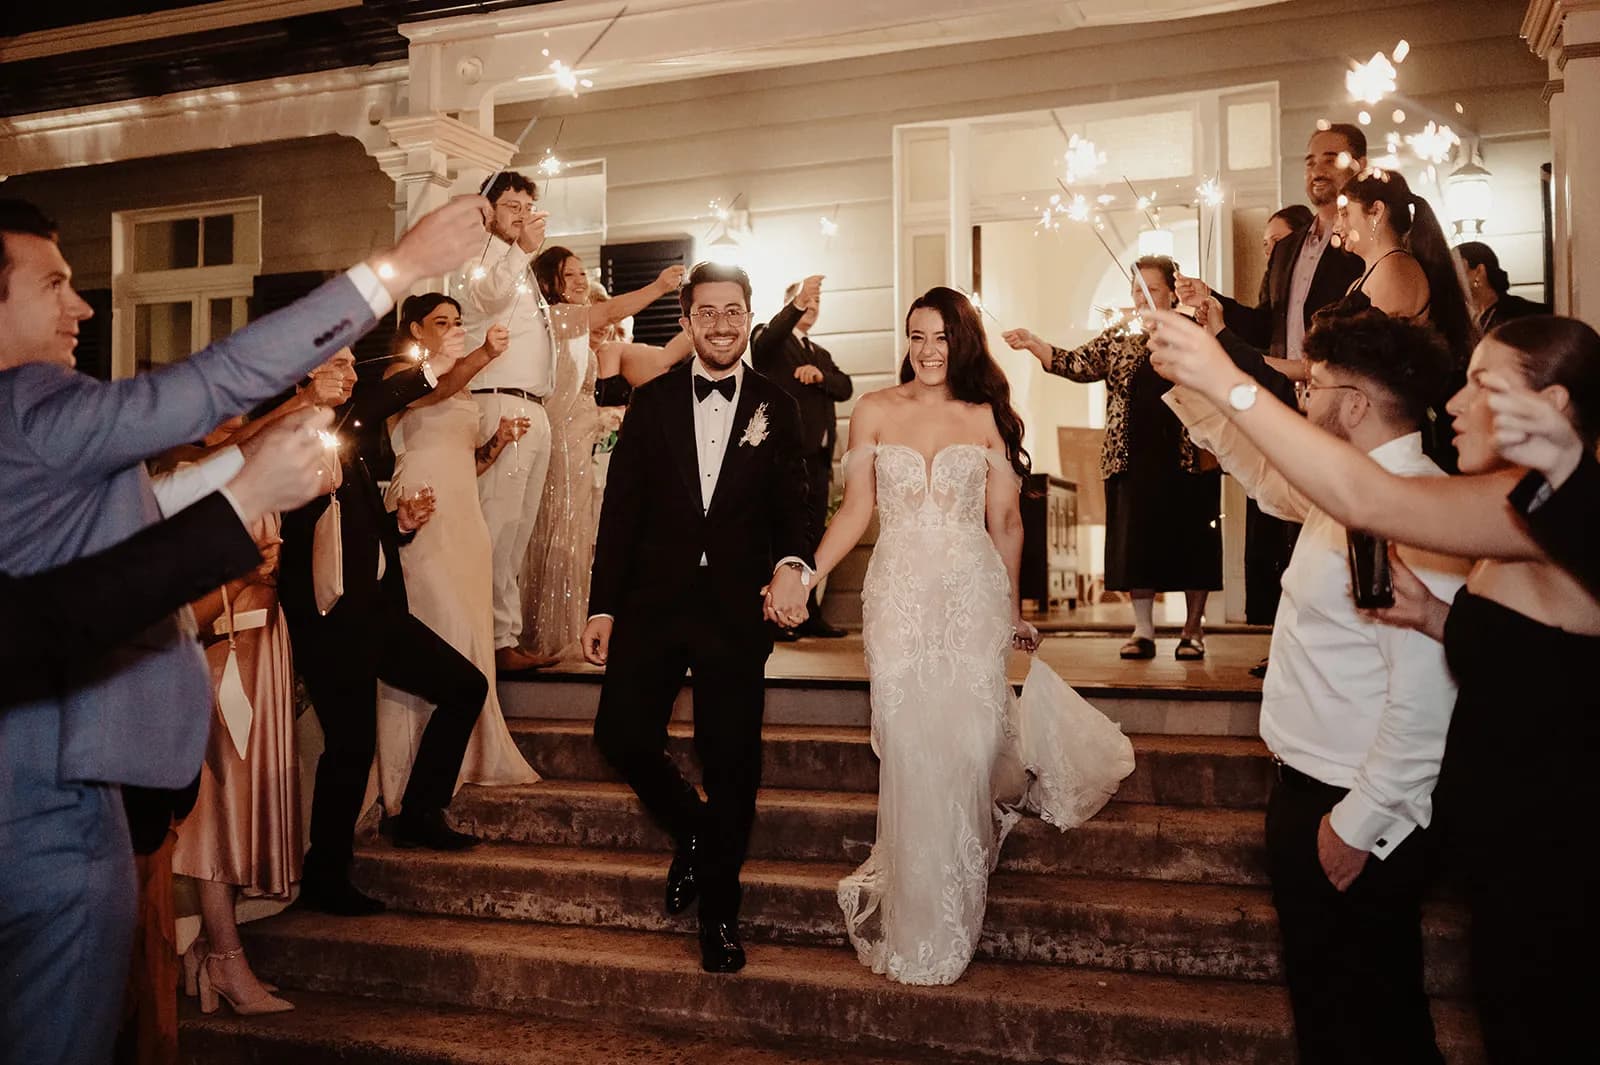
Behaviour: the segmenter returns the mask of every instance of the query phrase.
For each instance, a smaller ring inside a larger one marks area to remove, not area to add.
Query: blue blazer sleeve
[[[56,476],[96,481],[176,445],[198,439],[224,421],[277,394],[369,330],[375,321],[371,307],[352,281],[341,275],[292,305],[265,316],[181,362],[130,378],[105,383],[58,365],[35,364],[18,368],[0,418],[13,421],[17,438]]]

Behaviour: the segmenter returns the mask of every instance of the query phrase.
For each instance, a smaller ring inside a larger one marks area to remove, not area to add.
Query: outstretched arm
[[[610,299],[588,305],[587,312],[588,329],[593,330],[601,326],[617,323],[628,317],[636,315],[658,300],[676,291],[682,282],[685,271],[682,265],[674,265],[663,270],[655,281],[640,289],[614,296]]]
[[[1167,379],[1197,390],[1230,418],[1286,480],[1343,525],[1430,550],[1472,558],[1538,559],[1544,556],[1516,517],[1505,497],[1521,474],[1516,470],[1474,476],[1410,478],[1393,475],[1348,443],[1321,430],[1263,391],[1247,411],[1234,411],[1227,398],[1235,385],[1253,383],[1200,327],[1173,312],[1155,312],[1148,316],[1156,328],[1152,337],[1152,366]]]

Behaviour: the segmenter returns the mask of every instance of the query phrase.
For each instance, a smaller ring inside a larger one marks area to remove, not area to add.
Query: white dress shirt
[[[1293,361],[1303,358],[1303,343],[1306,331],[1305,316],[1305,304],[1321,259],[1331,242],[1332,227],[1317,216],[1313,220],[1292,269],[1289,286],[1286,315],[1285,357]]]
[[[690,400],[693,404],[697,452],[703,510],[709,510],[728,445],[746,366],[741,358],[731,372],[714,373],[696,354],[693,363],[692,377],[714,380],[731,376],[735,383],[735,394],[731,400],[724,398],[720,392],[712,392],[702,401],[691,391]],[[701,565],[708,564],[703,555]]]
[[[1197,445],[1210,450],[1267,514],[1304,524],[1282,581],[1282,595],[1274,624],[1260,717],[1260,734],[1277,759],[1312,778],[1350,791],[1329,814],[1333,830],[1345,843],[1385,859],[1412,831],[1431,821],[1431,800],[1457,691],[1440,643],[1419,632],[1369,620],[1357,611],[1350,589],[1345,528],[1290,486],[1233,424],[1204,397],[1180,385],[1165,398]],[[1449,601],[1464,583],[1470,562],[1402,547],[1401,557],[1435,595]],[[1444,476],[1423,451],[1419,432],[1372,449],[1370,457],[1388,471],[1403,476]]]
[[[463,321],[470,350],[482,343],[490,325],[506,324],[510,335],[507,350],[489,363],[469,382],[469,389],[518,388],[538,397],[548,396],[553,389],[556,348],[548,306],[529,268],[533,254],[490,234],[482,260],[470,263],[458,277]],[[472,277],[479,265],[485,271],[481,278]]]

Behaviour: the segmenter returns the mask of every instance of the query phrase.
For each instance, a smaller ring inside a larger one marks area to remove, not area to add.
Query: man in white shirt
[[[1441,1064],[1422,980],[1420,905],[1426,879],[1431,801],[1456,692],[1441,645],[1422,634],[1385,625],[1358,610],[1351,595],[1345,529],[1288,485],[1222,413],[1197,393],[1178,386],[1166,398],[1197,444],[1210,450],[1268,514],[1305,523],[1283,579],[1262,702],[1260,730],[1279,768],[1266,819],[1268,860],[1302,1065],[1373,1065],[1378,1062]],[[1404,476],[1442,476],[1442,471],[1424,455],[1419,427],[1428,401],[1443,380],[1449,357],[1432,329],[1370,311],[1317,326],[1306,338],[1306,414],[1314,423],[1365,451],[1386,469]],[[1399,555],[1436,595],[1449,600],[1465,581],[1466,562],[1400,547]]]
[[[534,210],[537,189],[530,180],[511,170],[498,175],[485,194],[494,208],[483,254],[464,268],[458,288],[469,350],[482,342],[490,326],[506,324],[511,335],[507,349],[474,377],[468,387],[480,410],[480,441],[493,437],[503,417],[529,419],[529,428],[512,450],[476,480],[492,543],[494,633],[497,669],[503,673],[549,665],[553,660],[523,652],[521,575],[550,460],[551,428],[542,404],[553,388],[555,359],[558,349],[548,305],[529,267],[544,240],[547,213]]]

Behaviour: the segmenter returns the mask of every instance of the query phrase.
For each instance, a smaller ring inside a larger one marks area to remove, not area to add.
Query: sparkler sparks
[[[1346,87],[1352,99],[1374,105],[1396,90],[1396,69],[1386,56],[1378,51],[1367,63],[1355,65],[1346,75]]]
[[[1454,148],[1461,143],[1459,136],[1447,125],[1441,126],[1430,120],[1420,133],[1404,136],[1405,142],[1420,159],[1436,165],[1446,162]]]
[[[1082,179],[1094,175],[1106,161],[1106,154],[1102,151],[1098,151],[1093,141],[1074,133],[1070,135],[1065,157],[1068,183],[1075,183]]]
[[[1224,201],[1223,191],[1217,178],[1213,176],[1195,188],[1202,204],[1213,208],[1221,206]]]

